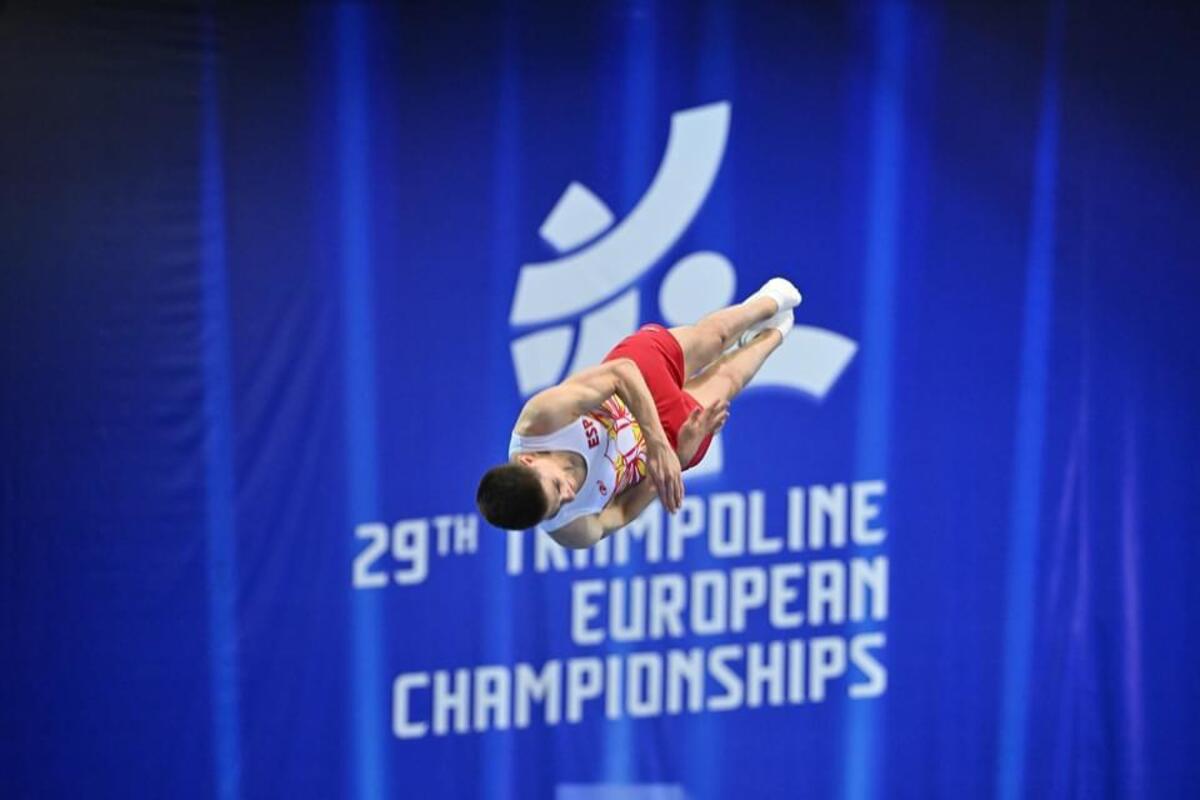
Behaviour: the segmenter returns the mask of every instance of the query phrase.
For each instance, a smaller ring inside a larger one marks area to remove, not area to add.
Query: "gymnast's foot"
[[[748,328],[739,339],[739,346],[746,346],[763,331],[770,329],[778,330],[785,337],[794,325],[794,316],[793,309],[801,303],[803,297],[793,284],[785,278],[775,276],[748,298],[746,302],[765,296],[774,300],[777,305],[777,312],[771,317]]]

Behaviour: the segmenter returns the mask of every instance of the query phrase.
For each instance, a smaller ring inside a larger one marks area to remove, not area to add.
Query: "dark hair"
[[[512,530],[521,530],[534,527],[545,517],[548,510],[548,501],[538,473],[530,467],[520,464],[508,463],[493,467],[484,474],[477,489],[476,503],[481,513],[488,522],[497,527]]]

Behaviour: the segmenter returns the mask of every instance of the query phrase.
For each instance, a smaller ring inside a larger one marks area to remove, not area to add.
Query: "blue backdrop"
[[[811,8],[791,4],[661,3],[262,7],[58,8],[10,2],[0,12],[0,266],[2,270],[0,794],[13,797],[408,797],[571,798],[1197,796],[1196,746],[1200,395],[1197,318],[1200,194],[1197,13],[1063,2],[987,7],[879,1]],[[677,518],[652,507],[635,532],[577,562],[531,533],[507,535],[478,520],[472,499],[479,474],[500,459],[523,397],[584,362],[636,323],[684,317],[747,294],[775,273],[791,276],[806,294],[793,347],[742,399]]]

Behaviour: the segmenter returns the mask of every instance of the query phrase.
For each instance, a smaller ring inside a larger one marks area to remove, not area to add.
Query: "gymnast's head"
[[[482,477],[477,492],[476,501],[480,512],[489,523],[497,527],[510,530],[522,530],[533,527],[540,522],[557,514],[563,503],[570,502],[575,496],[574,488],[562,467],[550,453],[519,453],[512,461],[491,468]]]

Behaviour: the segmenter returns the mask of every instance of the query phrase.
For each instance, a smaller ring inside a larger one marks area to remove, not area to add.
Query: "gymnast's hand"
[[[679,431],[677,452],[680,462],[684,464],[690,463],[705,438],[721,429],[729,417],[729,400],[720,400],[705,408],[698,407],[693,409]]]
[[[680,460],[665,438],[647,441],[647,467],[649,477],[656,489],[660,500],[670,513],[675,513],[681,505],[683,494]]]

